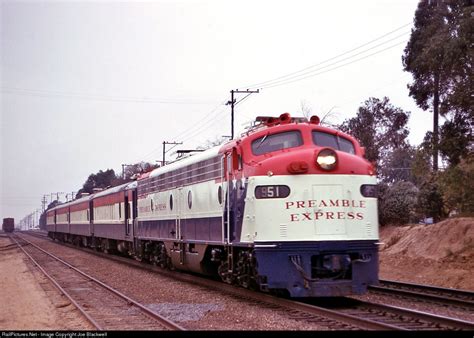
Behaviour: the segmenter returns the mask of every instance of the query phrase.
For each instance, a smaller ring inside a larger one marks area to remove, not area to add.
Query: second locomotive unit
[[[55,207],[47,212],[47,229],[52,238],[109,251],[116,251],[163,267],[190,271],[202,274],[219,276],[224,282],[286,294],[295,297],[319,297],[340,296],[365,293],[368,285],[378,283],[378,231],[376,181],[373,165],[364,159],[364,150],[354,138],[339,131],[321,126],[318,118],[291,118],[289,114],[283,114],[279,118],[259,117],[255,126],[240,137],[223,145],[174,162],[143,175],[135,182],[116,187]]]

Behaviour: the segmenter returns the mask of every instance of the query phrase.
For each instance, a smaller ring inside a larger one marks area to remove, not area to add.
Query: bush
[[[437,222],[448,215],[445,211],[443,199],[439,185],[437,175],[432,174],[428,177],[420,184],[419,189],[418,200],[416,205],[416,209],[419,218],[433,217],[434,222]]]
[[[392,224],[400,225],[415,221],[417,220],[417,216],[415,212],[415,206],[417,202],[417,198],[418,190],[413,183],[404,181],[399,181],[390,186],[382,184],[379,187],[379,221],[381,225]]]
[[[455,211],[460,214],[469,214],[474,213],[474,196],[473,192],[474,182],[474,155],[472,155],[462,160],[458,165],[452,166],[444,172],[440,174],[439,180],[440,190],[448,213]]]

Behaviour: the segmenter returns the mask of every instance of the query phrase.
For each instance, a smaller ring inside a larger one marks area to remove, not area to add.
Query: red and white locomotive
[[[188,157],[156,169],[142,176],[135,182],[116,187],[59,206],[47,212],[47,228],[51,237],[108,251],[118,251],[161,266],[211,275],[218,275],[226,282],[268,291],[282,292],[293,297],[326,297],[365,293],[368,285],[378,283],[378,227],[375,171],[371,163],[364,159],[364,150],[354,138],[339,131],[321,126],[318,118],[291,118],[289,114],[283,114],[279,118],[257,117],[256,125],[240,137],[223,145]]]

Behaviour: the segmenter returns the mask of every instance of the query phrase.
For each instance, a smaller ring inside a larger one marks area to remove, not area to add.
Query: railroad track
[[[184,330],[181,326],[156,313],[123,294],[50,253],[19,235],[15,234],[10,237],[26,255],[43,273],[78,309],[97,330]]]
[[[24,231],[21,231],[21,233],[25,233],[29,235],[41,238],[49,238],[48,233],[44,231],[39,230],[33,231],[35,230],[28,230]]]
[[[366,318],[375,322],[388,324],[398,328],[400,330],[456,330],[474,330],[474,322],[470,322],[452,318],[414,310],[384,304],[362,301],[351,298],[344,297],[335,302],[330,302],[320,305],[326,308],[330,308],[339,312],[351,315],[357,317]]]
[[[370,292],[395,295],[409,299],[412,299],[431,302],[448,306],[454,306],[468,310],[474,310],[474,292],[464,290],[450,289],[425,285],[386,280],[380,280],[380,286],[369,286]]]
[[[300,321],[309,322],[314,322],[333,330],[396,330],[396,327],[386,324],[382,324],[361,318],[356,317],[316,306],[252,291],[199,276],[175,271],[170,271],[128,258],[110,255],[87,248],[79,248],[70,244],[60,242],[58,244],[81,250],[94,255],[136,268],[143,270],[156,272],[182,282],[191,284],[206,288],[229,295],[231,295],[237,299],[252,303],[256,305],[278,311],[289,318]],[[27,233],[29,235],[46,240],[45,236],[34,233]]]
[[[340,298],[326,302],[320,300],[304,301],[304,302],[280,298],[271,295],[255,292],[198,276],[166,270],[123,257],[108,255],[85,248],[81,248],[83,251],[141,269],[149,271],[154,271],[180,281],[209,288],[255,304],[258,306],[267,307],[284,314],[292,319],[307,322],[316,322],[327,327],[332,330],[466,330],[474,330],[474,323],[397,307],[360,301],[350,298]],[[69,244],[63,244],[70,247],[78,248]]]

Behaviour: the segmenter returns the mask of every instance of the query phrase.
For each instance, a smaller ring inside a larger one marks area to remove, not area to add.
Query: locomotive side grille
[[[280,237],[287,237],[287,225],[285,224],[280,224]]]
[[[373,227],[371,223],[366,223],[366,232],[368,236],[371,236],[372,235]]]
[[[186,186],[203,182],[218,178],[222,175],[222,163],[221,156],[218,156],[188,165],[159,175],[155,177],[150,177],[139,181],[138,186],[138,193],[139,197],[144,196],[151,193],[163,191],[176,188],[182,186]]]

